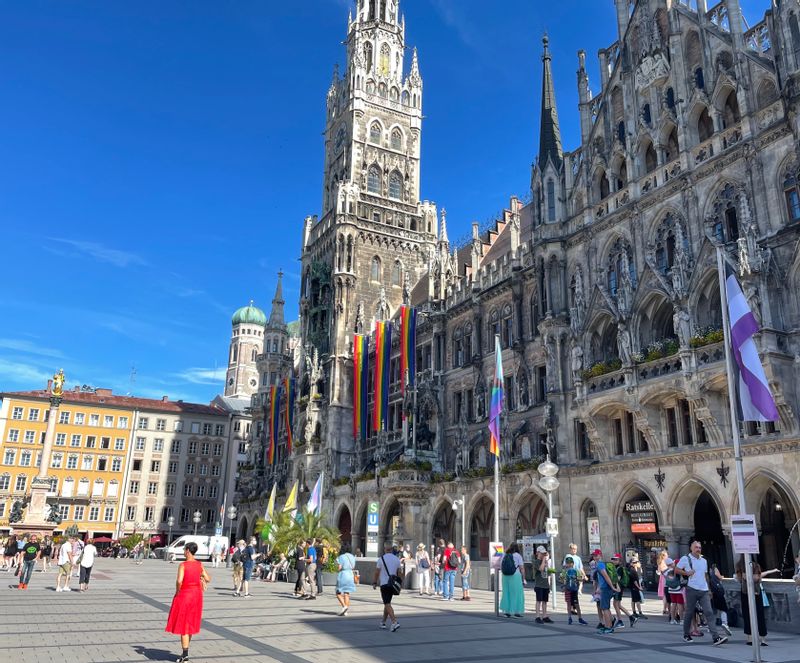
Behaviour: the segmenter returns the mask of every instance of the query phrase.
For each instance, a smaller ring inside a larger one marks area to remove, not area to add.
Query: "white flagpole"
[[[724,336],[724,345],[726,364],[729,409],[733,443],[736,476],[738,492],[739,511],[742,515],[747,513],[742,452],[739,434],[739,426],[735,402],[736,386],[734,382],[734,374],[730,347],[731,335],[726,288],[724,260],[721,248],[717,246],[716,253]],[[754,663],[762,663],[755,599],[755,587],[750,554],[743,554],[744,561],[748,602],[748,607],[753,645]]]
[[[500,434],[500,422],[498,422],[497,454],[494,459],[494,541],[500,542],[500,535],[499,512],[500,507],[499,492],[499,467],[501,443]],[[499,617],[499,602],[500,580],[501,574],[495,571],[495,581],[494,585],[495,593],[495,615]],[[499,340],[499,335],[495,335],[495,352],[501,352]],[[495,367],[497,364],[497,358],[495,358]]]

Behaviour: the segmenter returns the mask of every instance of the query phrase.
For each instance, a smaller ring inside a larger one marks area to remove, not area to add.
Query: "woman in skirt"
[[[182,655],[177,659],[178,663],[185,663],[189,661],[189,646],[193,635],[199,633],[202,616],[203,604],[203,593],[211,578],[201,563],[195,559],[198,546],[195,542],[188,542],[183,550],[187,561],[180,564],[176,582],[176,591],[171,606],[165,631],[180,636],[182,649]]]

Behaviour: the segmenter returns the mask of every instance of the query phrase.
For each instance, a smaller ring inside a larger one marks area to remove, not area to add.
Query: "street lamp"
[[[168,562],[168,549],[171,542],[172,536],[172,529],[174,525],[175,521],[174,516],[170,515],[167,520],[169,531],[168,537],[167,544],[165,548],[164,560]]]
[[[193,513],[194,531],[194,535],[197,535],[197,532],[198,526],[201,521],[202,517],[202,513],[198,510],[197,510]]]
[[[227,510],[226,514],[229,520],[229,537],[228,549],[226,557],[226,568],[230,568],[231,562],[230,547],[232,543],[232,534],[233,522],[237,516],[237,508],[232,504]]]
[[[550,554],[553,564],[555,564],[555,560],[554,539],[558,532],[557,525],[557,520],[553,518],[553,492],[558,489],[560,483],[556,477],[560,468],[550,460],[549,453],[545,461],[538,466],[537,470],[541,476],[538,482],[541,489],[547,493],[548,499],[548,516],[546,528],[549,539]],[[551,606],[554,611],[556,607],[556,593],[555,574],[552,574],[551,583]]]
[[[146,560],[150,558],[150,549],[152,532],[155,528],[155,523],[152,521],[148,521],[144,524],[147,530]]]
[[[462,494],[461,499],[457,499],[453,501],[452,507],[453,511],[457,512],[460,507],[461,510],[461,538],[462,546],[467,547],[466,536],[466,514],[465,510],[466,506],[465,496]]]

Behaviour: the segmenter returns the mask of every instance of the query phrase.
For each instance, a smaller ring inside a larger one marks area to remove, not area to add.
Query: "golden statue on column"
[[[61,397],[63,393],[63,388],[65,380],[65,375],[62,367],[53,377],[51,388],[51,395],[55,397]]]

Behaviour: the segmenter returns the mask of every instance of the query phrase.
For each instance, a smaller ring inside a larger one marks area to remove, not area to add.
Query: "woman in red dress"
[[[178,663],[185,663],[189,661],[189,647],[192,635],[199,633],[202,615],[203,601],[203,592],[210,581],[210,577],[200,561],[196,561],[197,544],[193,542],[188,542],[183,550],[187,560],[179,565],[176,583],[176,591],[171,606],[165,631],[181,636],[182,655],[177,659]]]

